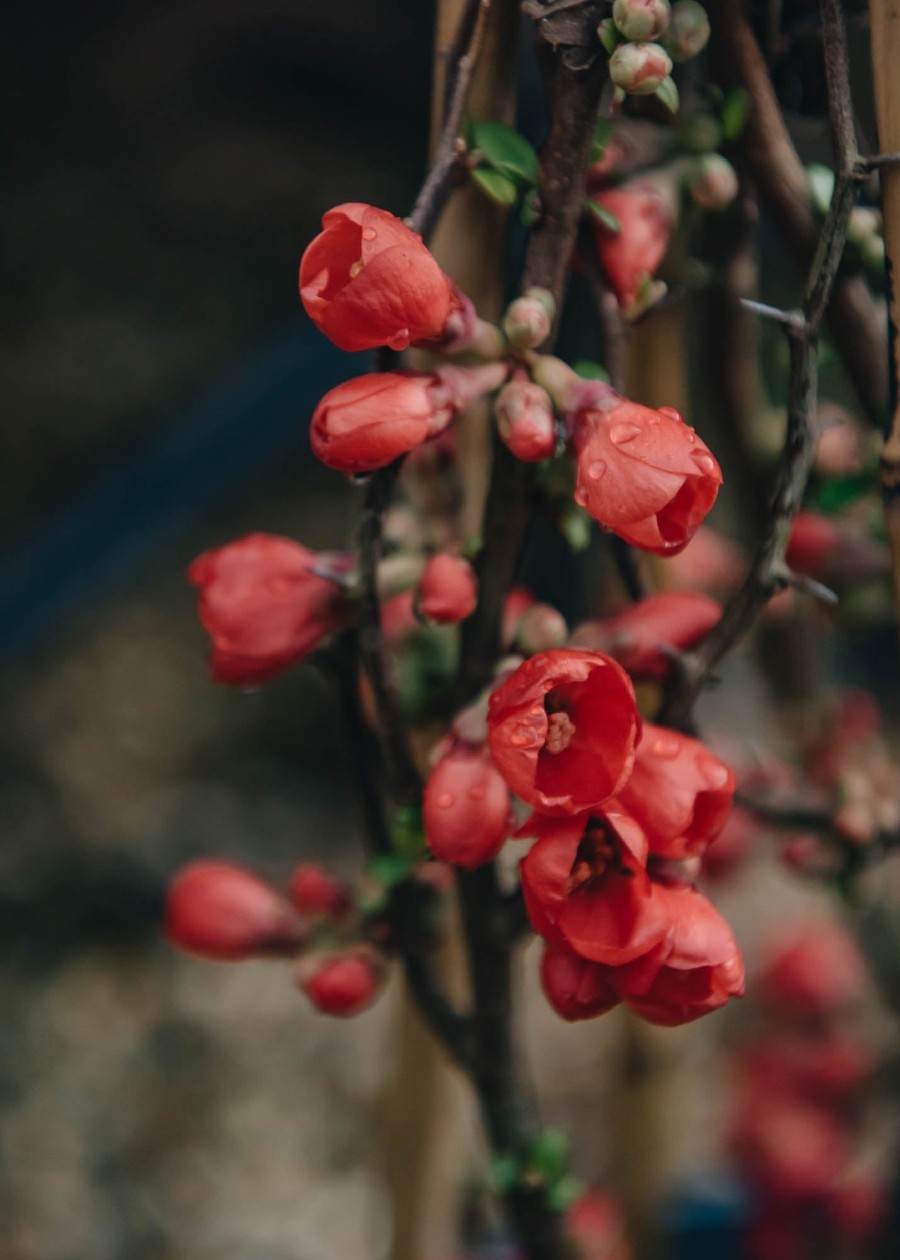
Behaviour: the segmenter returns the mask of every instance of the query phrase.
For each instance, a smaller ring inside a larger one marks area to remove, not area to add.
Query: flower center
[[[571,893],[603,877],[610,868],[615,868],[619,866],[617,845],[615,839],[601,823],[593,821],[586,829],[579,844],[576,854],[566,885],[566,894]]]
[[[563,752],[570,744],[576,730],[569,714],[563,711],[559,711],[550,714],[548,718],[548,727],[544,744],[546,751],[553,755]]]

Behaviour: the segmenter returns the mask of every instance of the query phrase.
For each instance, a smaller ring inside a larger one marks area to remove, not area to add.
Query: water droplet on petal
[[[696,436],[695,432],[691,427],[687,427],[685,436],[688,442],[692,445],[696,440]]]
[[[368,242],[374,241],[378,235],[374,228],[367,228],[362,231],[362,239]]]
[[[601,460],[597,460],[588,465],[587,474],[590,479],[595,481],[601,479],[606,471],[607,466],[605,462]]]
[[[679,423],[683,422],[682,414],[676,409],[672,407],[665,406],[657,409],[660,415]]]
[[[585,508],[588,502],[588,496],[586,490],[582,487],[579,486],[575,491],[573,496],[575,501],[580,507]]]
[[[702,753],[698,755],[696,764],[701,771],[710,787],[714,789],[722,789],[728,784],[730,776],[728,768],[710,753]]]
[[[667,735],[658,737],[651,746],[651,751],[658,757],[665,760],[673,760],[678,756],[681,746],[678,737]]]
[[[455,798],[452,793],[444,793],[437,797],[436,804],[439,808],[445,809],[450,807],[454,804]]]
[[[613,424],[610,430],[610,438],[613,443],[619,445],[625,444],[635,439],[641,433],[641,427],[631,422],[624,421]]]
[[[486,794],[486,787],[480,784],[476,784],[469,788],[467,794],[470,799],[474,801],[480,801],[484,799]]]
[[[711,473],[715,471],[716,465],[715,461],[711,455],[703,451],[695,451],[691,453],[692,460],[702,473]]]

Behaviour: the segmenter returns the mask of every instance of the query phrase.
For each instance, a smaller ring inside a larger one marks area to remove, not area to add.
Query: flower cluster
[[[236,962],[262,958],[281,958],[295,961],[295,983],[319,1012],[348,1017],[360,1013],[376,999],[385,979],[386,960],[382,951],[373,944],[356,907],[350,887],[314,863],[303,863],[293,871],[284,893],[241,866],[221,861],[199,860],[177,873],[168,890],[165,929],[167,939],[176,947],[211,961]]]
[[[823,1226],[847,1253],[867,1254],[886,1213],[886,1192],[880,1177],[857,1158],[862,1110],[874,1070],[873,1050],[856,1026],[866,985],[866,965],[851,937],[835,922],[813,921],[770,943],[756,988],[759,1016],[753,1037],[744,1043],[737,1058],[738,1099],[731,1125],[730,1145],[757,1204],[747,1250],[753,1260],[779,1256],[798,1260],[810,1254],[809,1239]]]

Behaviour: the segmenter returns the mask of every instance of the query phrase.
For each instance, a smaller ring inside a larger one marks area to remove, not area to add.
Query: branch
[[[751,109],[743,131],[734,147],[737,160],[754,182],[764,204],[801,267],[810,268],[817,248],[817,227],[811,211],[804,169],[786,126],[764,60],[739,0],[709,0],[707,5],[713,29],[712,49],[717,81],[724,87],[742,86],[751,96]],[[882,424],[888,391],[883,322],[864,280],[859,276],[841,276],[833,286],[828,313],[829,331],[868,417],[876,425]]]
[[[696,675],[679,679],[666,698],[658,721],[676,727],[690,727],[692,708],[707,676],[747,633],[772,596],[790,582],[785,555],[793,521],[801,505],[815,450],[813,423],[817,395],[818,339],[843,253],[850,216],[859,189],[856,174],[858,161],[846,49],[846,36],[840,0],[820,0],[829,106],[837,168],[833,193],[807,279],[801,314],[782,320],[791,347],[788,386],[787,430],[766,530],[745,583],[724,609],[722,618],[695,652],[700,665]]]

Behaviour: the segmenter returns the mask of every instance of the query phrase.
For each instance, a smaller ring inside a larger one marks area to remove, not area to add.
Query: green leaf
[[[472,123],[471,135],[474,148],[480,152],[486,164],[494,170],[523,185],[533,185],[538,182],[539,174],[538,157],[533,147],[516,131],[502,123],[492,120]]]
[[[679,106],[679,92],[674,80],[671,75],[664,79],[653,95],[666,107],[666,109],[673,115],[677,113]]]
[[[826,214],[832,198],[835,180],[834,172],[829,168],[821,164],[812,164],[806,168],[806,177],[811,203],[816,214],[822,217]]]
[[[515,1187],[519,1181],[520,1173],[518,1161],[513,1155],[497,1155],[491,1162],[491,1179],[496,1190],[500,1193],[506,1193]]]
[[[369,869],[370,873],[374,880],[388,888],[400,883],[408,877],[412,864],[410,859],[399,854],[388,854],[377,857],[370,862]]]
[[[618,235],[621,231],[621,224],[618,218],[610,211],[590,198],[584,198],[584,207],[601,223],[606,230],[613,234]]]
[[[585,551],[589,547],[591,539],[591,518],[573,502],[565,507],[558,517],[556,524],[572,551],[577,552]]]
[[[572,1177],[565,1177],[547,1188],[545,1196],[548,1207],[555,1212],[564,1213],[569,1209],[579,1196],[581,1192],[581,1184]]]
[[[750,98],[749,94],[744,88],[735,88],[728,92],[722,104],[720,118],[724,139],[728,141],[734,141],[739,137],[744,127],[749,112]]]
[[[577,375],[585,379],[595,379],[609,383],[609,374],[604,367],[598,363],[590,360],[583,359],[575,361],[572,366]]]
[[[568,1144],[565,1134],[558,1130],[548,1130],[541,1134],[531,1147],[528,1163],[530,1168],[540,1173],[545,1181],[550,1183],[559,1181],[565,1174],[568,1164]]]
[[[822,486],[815,497],[815,505],[822,512],[828,514],[837,514],[845,507],[863,497],[871,490],[872,482],[871,477],[866,474],[832,480]]]
[[[502,174],[497,171],[485,168],[477,168],[470,172],[471,178],[492,201],[504,206],[513,206],[517,199],[518,192],[516,184]]]
[[[416,806],[406,806],[397,810],[391,822],[391,842],[395,854],[407,861],[417,860],[425,854],[426,848],[420,807]]]
[[[607,119],[600,118],[596,123],[592,139],[591,162],[597,162],[603,155],[615,131],[614,124]]]

